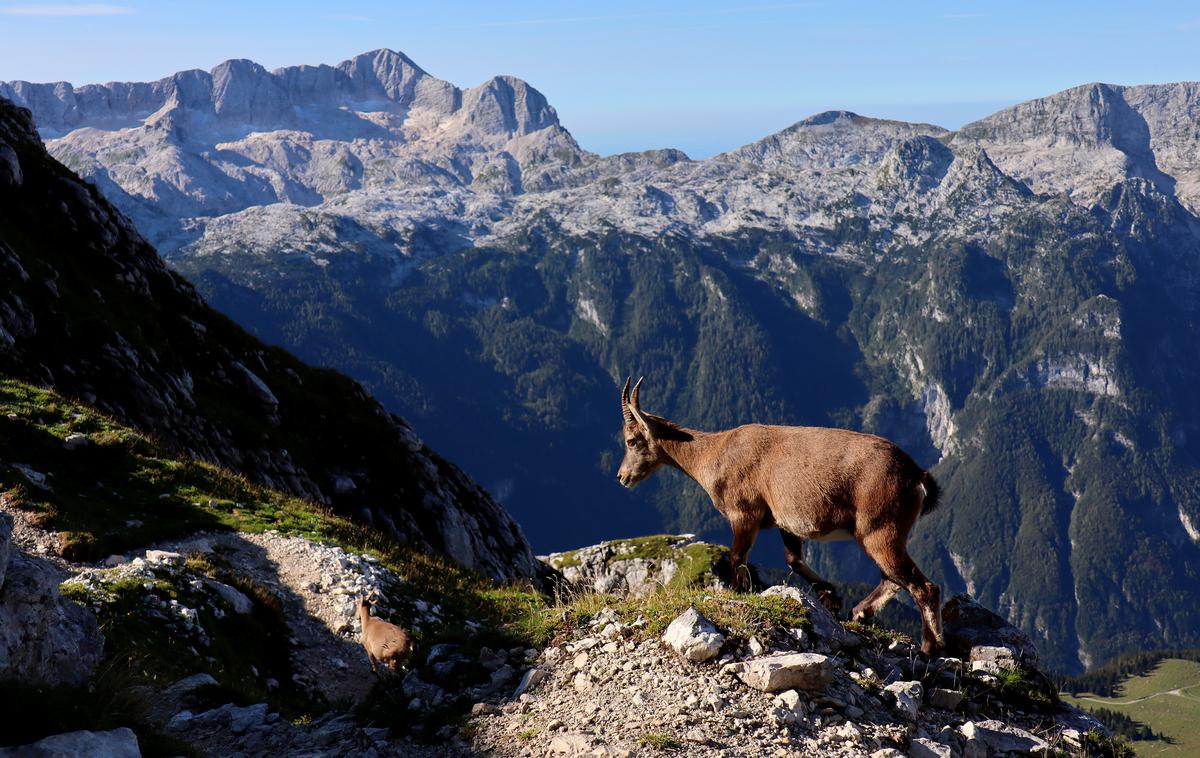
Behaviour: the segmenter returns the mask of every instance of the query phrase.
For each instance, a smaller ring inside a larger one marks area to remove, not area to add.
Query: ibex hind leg
[[[878,586],[853,608],[851,619],[855,621],[862,621],[871,619],[902,589],[898,584],[883,576]]]
[[[940,588],[926,577],[907,553],[904,541],[896,538],[895,534],[889,531],[879,531],[863,536],[862,543],[864,550],[879,566],[885,577],[910,593],[920,610],[922,619],[922,652],[931,656],[944,647],[941,619]]]

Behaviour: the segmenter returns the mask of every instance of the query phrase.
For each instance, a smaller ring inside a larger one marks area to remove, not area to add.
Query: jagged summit
[[[37,112],[40,131],[53,139],[84,127],[107,130],[133,127],[163,108],[183,108],[262,129],[305,127],[301,109],[340,108],[368,111],[382,107],[424,109],[445,118],[465,108],[465,121],[487,133],[525,134],[558,124],[557,115],[542,95],[523,81],[511,76],[496,77],[466,91],[432,76],[402,53],[380,48],[335,65],[289,66],[270,71],[249,59],[229,59],[208,70],[186,70],[150,83],[116,82],[75,87],[65,82],[42,84],[11,82],[0,85],[0,93]]]

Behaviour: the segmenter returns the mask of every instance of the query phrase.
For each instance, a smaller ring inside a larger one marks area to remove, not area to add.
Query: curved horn
[[[639,377],[638,381],[634,384],[628,406],[637,422],[642,428],[647,436],[651,436],[650,426],[641,411],[639,399],[639,391],[644,377]]]
[[[368,604],[373,604],[377,603],[379,596],[378,591],[373,589],[368,594],[365,599]]]
[[[626,381],[621,396],[621,404],[623,417],[627,425],[636,423],[636,419],[633,414],[629,406],[630,396],[630,387],[632,379],[630,376]]]

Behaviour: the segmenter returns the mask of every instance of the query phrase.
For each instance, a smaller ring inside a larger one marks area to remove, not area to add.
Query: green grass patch
[[[674,751],[681,750],[683,746],[682,742],[671,735],[660,733],[649,733],[642,735],[639,739],[639,744],[657,751]]]
[[[897,641],[912,645],[913,639],[909,635],[868,622],[851,621],[842,623],[846,629],[862,638],[868,645],[882,649]]]
[[[1108,736],[1096,730],[1090,730],[1083,735],[1083,742],[1084,748],[1088,755],[1094,755],[1103,758],[1137,758],[1137,753],[1134,747],[1125,738],[1118,736]],[[1156,755],[1160,753],[1145,753],[1145,755]]]
[[[604,607],[610,607],[618,613],[624,623],[631,623],[639,616],[647,620],[640,633],[644,636],[660,636],[672,621],[692,606],[730,637],[744,639],[758,635],[768,635],[779,629],[806,628],[809,622],[802,606],[786,597],[764,597],[753,594],[739,594],[726,589],[709,589],[668,586],[646,596],[635,598],[621,598],[595,593],[585,593],[535,611],[519,621],[524,630],[543,644],[565,637],[573,630],[584,628]]]

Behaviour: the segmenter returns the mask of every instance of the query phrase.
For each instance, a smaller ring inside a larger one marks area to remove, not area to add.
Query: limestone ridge
[[[483,490],[456,468],[429,450],[403,420],[386,412],[355,383],[332,372],[314,370],[282,351],[267,347],[206,306],[190,285],[168,270],[150,245],[98,192],[46,155],[27,112],[0,100],[0,197],[5,207],[0,236],[0,371],[8,376],[52,386],[158,438],[174,450],[239,471],[257,482],[299,495],[375,525],[404,540],[447,554],[462,564],[499,578],[531,576],[535,561],[520,528]]]
[[[379,49],[334,66],[298,66],[269,71],[249,60],[228,60],[210,71],[184,71],[155,82],[94,85],[0,83],[0,95],[32,109],[47,140],[69,137],[72,146],[57,156],[103,188],[159,244],[181,231],[171,217],[207,217],[280,202],[314,206],[336,195],[368,186],[474,187],[506,196],[549,183],[582,154],[543,95],[515,77],[497,76],[474,88],[462,89],[427,74],[403,54]]]
[[[427,74],[404,54],[380,48],[336,65],[296,66],[269,71],[257,63],[243,59],[227,60],[209,71],[187,70],[154,82],[94,84],[75,88],[69,83],[35,84],[21,81],[5,83],[0,90],[5,96],[35,108],[45,136],[61,135],[82,127],[103,129],[126,128],[160,120],[169,114],[216,118],[219,123],[264,129],[319,123],[320,114],[304,110],[358,106],[395,112],[405,109],[423,109],[445,117],[462,110],[467,121],[486,133],[524,134],[558,125],[557,115],[540,93],[514,77],[498,76],[475,88],[464,90]]]

